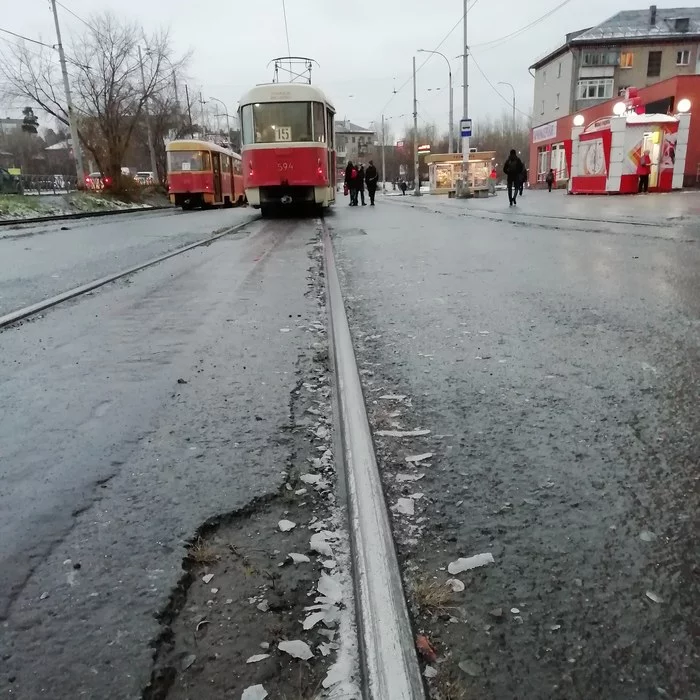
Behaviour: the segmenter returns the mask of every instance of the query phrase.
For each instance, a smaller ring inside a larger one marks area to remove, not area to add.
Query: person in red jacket
[[[640,159],[637,171],[639,178],[639,182],[638,191],[639,193],[643,192],[648,193],[650,170],[651,172],[651,161],[649,153],[649,150],[645,150]]]

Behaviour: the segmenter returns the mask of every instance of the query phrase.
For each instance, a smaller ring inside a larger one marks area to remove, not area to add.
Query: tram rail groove
[[[43,300],[0,316],[0,329],[53,307],[71,299],[75,298],[120,279],[155,265],[168,259],[215,241],[225,236],[235,233],[251,223],[256,219],[252,218],[208,237],[143,262],[120,271],[78,286]]]
[[[351,545],[364,700],[425,700],[425,694],[388,513],[378,468],[349,326],[345,310],[330,236],[326,223],[322,220],[322,235],[331,347],[336,379],[337,402],[339,409],[339,437],[342,448],[339,458],[346,478]]]
[[[27,224],[35,224],[56,222],[86,218],[92,218],[110,216],[121,214],[135,214],[166,210],[177,208],[172,205],[157,205],[159,206],[139,207],[104,211],[80,212],[50,216],[8,220],[0,220],[0,227],[19,226]]]

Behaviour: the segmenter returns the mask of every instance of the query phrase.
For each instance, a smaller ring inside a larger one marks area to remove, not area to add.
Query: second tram
[[[328,207],[336,200],[336,160],[334,123],[335,109],[321,90],[309,84],[293,83],[271,83],[257,86],[241,97],[239,111],[242,133],[243,180],[248,202],[265,215],[273,209],[286,205],[312,205],[320,209]]]

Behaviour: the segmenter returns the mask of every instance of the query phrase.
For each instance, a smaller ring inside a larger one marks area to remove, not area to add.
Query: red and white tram
[[[334,121],[335,110],[321,90],[309,84],[295,83],[270,83],[254,87],[241,98],[239,110],[242,134],[243,181],[248,201],[253,207],[261,208],[263,216],[282,205],[315,205],[318,209],[328,207],[335,201],[336,183],[336,163]]]

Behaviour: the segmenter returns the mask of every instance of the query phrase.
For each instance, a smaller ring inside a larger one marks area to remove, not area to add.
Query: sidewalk
[[[522,217],[548,217],[619,223],[636,223],[650,225],[661,225],[667,222],[678,224],[700,223],[700,191],[685,191],[635,196],[622,196],[569,195],[563,190],[557,190],[550,193],[545,190],[526,190],[515,207],[509,207],[507,192],[502,190],[487,199],[451,199],[444,195],[424,195],[419,200],[422,205],[496,214],[500,216],[506,214],[515,219]],[[411,203],[416,203],[415,198],[410,198]]]

